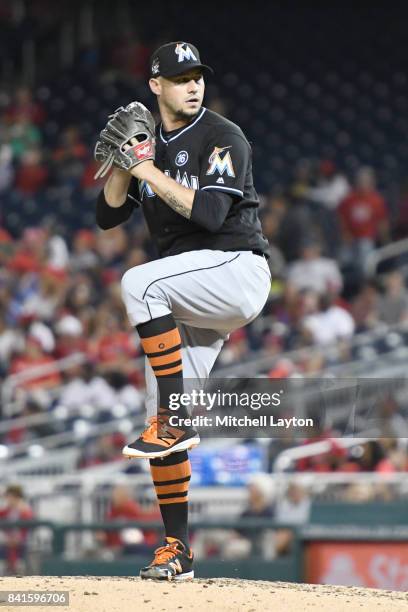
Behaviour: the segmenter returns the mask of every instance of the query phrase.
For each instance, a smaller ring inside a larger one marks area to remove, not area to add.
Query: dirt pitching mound
[[[351,611],[368,612],[408,612],[408,593],[349,587],[317,586],[305,584],[229,579],[197,579],[185,583],[143,581],[134,577],[60,577],[33,576],[16,578],[12,577],[0,578],[0,591],[68,591],[70,596],[69,607],[50,606],[48,609],[73,612],[131,612],[135,611],[164,612],[199,610],[211,611],[254,612],[269,610],[291,612],[301,612],[305,610],[337,612]],[[0,609],[12,612],[23,608],[0,603]],[[42,606],[31,606],[25,608],[34,611],[47,609]],[[5,599],[3,594],[0,601]]]

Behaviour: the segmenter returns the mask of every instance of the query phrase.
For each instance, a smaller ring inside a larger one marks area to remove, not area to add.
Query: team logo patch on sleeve
[[[216,171],[221,175],[223,175],[225,171],[229,177],[235,177],[235,174],[233,166],[229,149],[232,147],[228,146],[226,147],[215,147],[209,158],[209,167],[205,175],[213,175]]]

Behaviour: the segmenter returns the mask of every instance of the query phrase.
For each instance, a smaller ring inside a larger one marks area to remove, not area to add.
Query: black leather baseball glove
[[[155,125],[153,117],[148,109],[142,104],[138,102],[133,102],[125,107],[120,107],[110,116],[106,126],[100,133],[100,138],[96,144],[94,154],[94,158],[103,164],[95,175],[95,179],[105,175],[113,164],[126,171],[147,160],[154,160],[155,150]]]

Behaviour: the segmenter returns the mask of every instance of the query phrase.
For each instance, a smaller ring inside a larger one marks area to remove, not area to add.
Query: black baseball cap
[[[158,48],[151,57],[150,64],[150,74],[153,79],[159,76],[169,77],[177,76],[192,69],[197,68],[208,71],[212,74],[214,71],[208,66],[201,63],[199,52],[195,46],[190,43],[179,41],[168,43]]]

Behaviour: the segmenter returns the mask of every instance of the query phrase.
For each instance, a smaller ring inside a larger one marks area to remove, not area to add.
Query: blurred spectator
[[[43,106],[37,101],[33,100],[32,92],[28,86],[22,86],[16,89],[13,101],[6,113],[7,120],[11,123],[15,122],[21,114],[25,115],[31,123],[40,125],[44,122],[46,114]]]
[[[406,447],[408,440],[408,422],[395,396],[391,392],[380,402],[378,415],[379,417],[379,423],[381,430],[381,438],[387,438],[397,440]]]
[[[343,492],[342,496],[342,500],[348,503],[368,503],[372,502],[375,498],[375,488],[372,483],[363,483],[357,482],[346,486]]]
[[[128,247],[128,236],[123,226],[120,226],[104,232],[100,231],[97,233],[96,242],[96,250],[101,260],[101,263],[105,268],[120,265]]]
[[[78,127],[75,125],[67,126],[62,133],[60,139],[60,145],[54,150],[53,157],[54,161],[61,163],[69,162],[74,159],[82,159],[86,158],[88,152],[87,148],[81,139]]]
[[[48,321],[52,320],[58,309],[62,304],[65,296],[67,279],[65,272],[59,269],[55,269],[50,267],[45,267],[41,273],[37,290],[31,293],[24,302],[22,309],[22,314],[26,316],[31,316],[41,318]]]
[[[378,305],[378,315],[380,320],[390,325],[406,322],[408,319],[408,292],[405,286],[403,274],[400,271],[396,270],[386,275],[384,283],[385,287],[385,293],[380,297]]]
[[[338,209],[342,228],[342,238],[344,243],[342,257],[344,262],[351,263],[356,262],[363,266],[367,255],[375,248],[377,240],[383,245],[390,240],[389,216],[384,199],[376,189],[375,176],[373,169],[368,167],[362,167],[357,174],[354,189],[341,203]]]
[[[322,160],[319,165],[316,187],[306,188],[303,195],[309,200],[321,204],[328,209],[334,210],[347,195],[350,190],[350,186],[346,176],[337,169],[333,161],[329,160]]]
[[[408,458],[406,450],[398,446],[397,440],[392,440],[387,449],[386,456],[377,463],[376,472],[383,474],[388,474],[400,472],[408,472]]]
[[[136,357],[138,351],[135,345],[133,336],[128,330],[124,330],[122,326],[123,317],[109,309],[99,312],[98,330],[91,345],[91,353],[100,365],[100,371],[115,370],[130,371],[132,358]]]
[[[301,159],[295,164],[294,170],[293,181],[289,188],[289,193],[292,198],[297,201],[304,201],[311,186],[312,178],[312,167],[311,162],[307,159]]]
[[[264,474],[257,474],[250,478],[247,486],[248,496],[247,506],[240,516],[240,519],[269,519],[273,522],[275,515],[275,510],[273,505],[274,497],[274,492],[273,483],[268,475]],[[233,540],[228,544],[228,557],[241,556],[260,556],[266,559],[270,559],[274,558],[276,554],[274,533],[267,529],[258,530],[248,529],[239,529],[238,532],[240,537]],[[246,554],[242,555],[245,550]]]
[[[284,497],[279,499],[276,505],[276,511],[275,518],[278,522],[296,525],[304,524],[308,522],[311,508],[311,502],[310,497],[305,487],[299,482],[294,480],[289,482]]]
[[[60,144],[54,151],[52,157],[54,164],[54,171],[56,182],[60,185],[66,185],[72,187],[76,186],[79,182],[83,174],[84,165],[88,155],[88,151],[80,136],[79,128],[74,125],[70,125],[63,130],[60,139]]]
[[[12,360],[10,370],[10,374],[22,374],[27,370],[37,368],[41,371],[36,370],[28,377],[24,377],[24,380],[19,386],[27,390],[31,390],[37,388],[52,388],[61,384],[61,375],[57,368],[56,360],[45,353],[40,342],[37,338],[31,336],[27,338],[24,352]]]
[[[298,482],[294,481],[290,481],[284,496],[277,501],[275,520],[279,523],[296,526],[303,525],[309,521],[311,506],[311,499],[306,489]],[[282,528],[277,531],[276,536],[276,547],[279,555],[286,554],[290,551],[291,545],[293,541],[293,533],[290,529]]]
[[[72,315],[65,315],[56,322],[55,329],[57,336],[55,354],[58,359],[66,357],[72,354],[86,352],[87,350],[87,340],[83,336],[83,326],[80,320],[76,317]]]
[[[306,316],[303,321],[303,327],[306,338],[310,338],[311,342],[322,346],[331,344],[337,341],[350,338],[354,334],[355,325],[352,316],[343,308],[335,304],[332,296],[325,294],[318,297],[320,310]]]
[[[4,570],[6,574],[12,575],[23,572],[27,546],[28,530],[24,528],[17,528],[2,530],[0,542],[0,558],[3,563]],[[34,514],[31,508],[24,498],[23,489],[18,485],[9,485],[6,490],[3,498],[4,504],[0,509],[0,520],[13,521],[26,521],[33,520]]]
[[[33,298],[38,292],[38,274],[44,262],[46,255],[46,231],[42,228],[26,228],[21,238],[17,243],[7,263],[8,270],[16,277],[13,286],[13,297],[10,303],[10,309],[15,320],[22,314],[25,302]]]
[[[89,270],[96,267],[99,261],[98,257],[95,251],[96,237],[94,231],[83,229],[75,233],[73,243],[72,253],[70,259],[70,268],[74,271],[82,271]]]
[[[337,169],[333,161],[329,160],[322,160],[318,166],[315,186],[307,189],[305,194],[308,206],[312,212],[314,222],[320,231],[321,239],[324,243],[326,253],[331,257],[337,258],[341,243],[341,236],[338,217],[336,210],[339,204],[346,196],[350,190],[348,181],[344,174]]]
[[[262,557],[266,559],[272,559],[276,556],[275,537],[273,530],[265,529],[260,530],[254,529],[241,529],[233,531],[228,529],[206,529],[196,531],[194,535],[194,548],[197,558],[207,558],[213,556],[230,559],[245,558],[253,555]],[[270,519],[272,525],[274,517],[274,510],[273,505],[274,493],[273,482],[267,474],[256,474],[249,481],[247,487],[248,499],[247,506],[238,518],[243,519],[247,518],[252,520],[261,519]]]
[[[301,252],[301,259],[294,262],[289,266],[287,280],[291,284],[298,290],[311,289],[321,294],[331,293],[337,294],[341,291],[342,285],[342,277],[338,265],[336,261],[321,256],[321,248],[319,244],[315,242],[309,242],[304,245]]]
[[[13,155],[16,160],[20,160],[28,149],[37,148],[41,142],[41,133],[37,126],[32,123],[29,116],[24,113],[20,113],[15,118],[9,129],[9,140]]]
[[[123,457],[122,453],[122,449],[126,442],[125,437],[121,434],[114,434],[104,434],[92,442],[88,442],[82,452],[82,456],[79,463],[79,467],[84,468],[102,464],[113,461],[122,461]]]
[[[316,228],[313,223],[311,214],[307,207],[303,205],[299,202],[289,203],[283,198],[275,198],[272,203],[272,210],[279,215],[279,231],[277,237],[277,245],[288,263],[300,258],[302,248],[305,242],[309,242],[316,241]]]
[[[96,304],[98,297],[98,292],[93,279],[91,276],[81,273],[71,277],[71,282],[68,288],[65,300],[64,305],[71,313],[78,315],[82,309],[92,307]]]
[[[378,307],[379,305],[379,293],[376,284],[373,282],[366,282],[363,286],[358,294],[353,301],[351,307],[351,313],[354,319],[357,333],[367,331],[371,329],[378,323],[379,315]]]
[[[143,554],[148,554],[159,544],[159,536],[157,531],[153,530],[142,530],[138,528],[128,528],[115,531],[98,532],[97,536],[98,542],[106,547],[115,558],[122,555]],[[118,485],[113,488],[111,495],[110,505],[105,517],[106,522],[158,521],[160,518],[160,511],[157,504],[145,511],[132,497],[128,488],[123,485]]]
[[[22,155],[20,165],[16,173],[15,184],[16,189],[25,196],[32,196],[38,193],[43,188],[47,181],[48,175],[48,171],[45,165],[42,161],[42,154],[39,148],[26,149]]]
[[[96,367],[88,363],[78,366],[72,367],[64,372],[64,385],[58,398],[61,405],[70,409],[75,408],[80,409],[86,406],[96,409],[108,409],[110,415],[116,406],[122,406],[121,413],[126,412],[126,408],[134,413],[140,412],[142,408],[144,397],[141,391],[133,384],[133,380],[119,372],[106,372],[103,378],[95,372]],[[93,448],[86,459],[92,460]],[[116,451],[113,458],[116,459]]]
[[[46,228],[47,235],[46,238],[46,262],[49,267],[57,272],[65,270],[69,267],[70,255],[66,241],[56,227],[54,228],[52,224],[48,224]],[[62,273],[60,277],[64,277]]]

